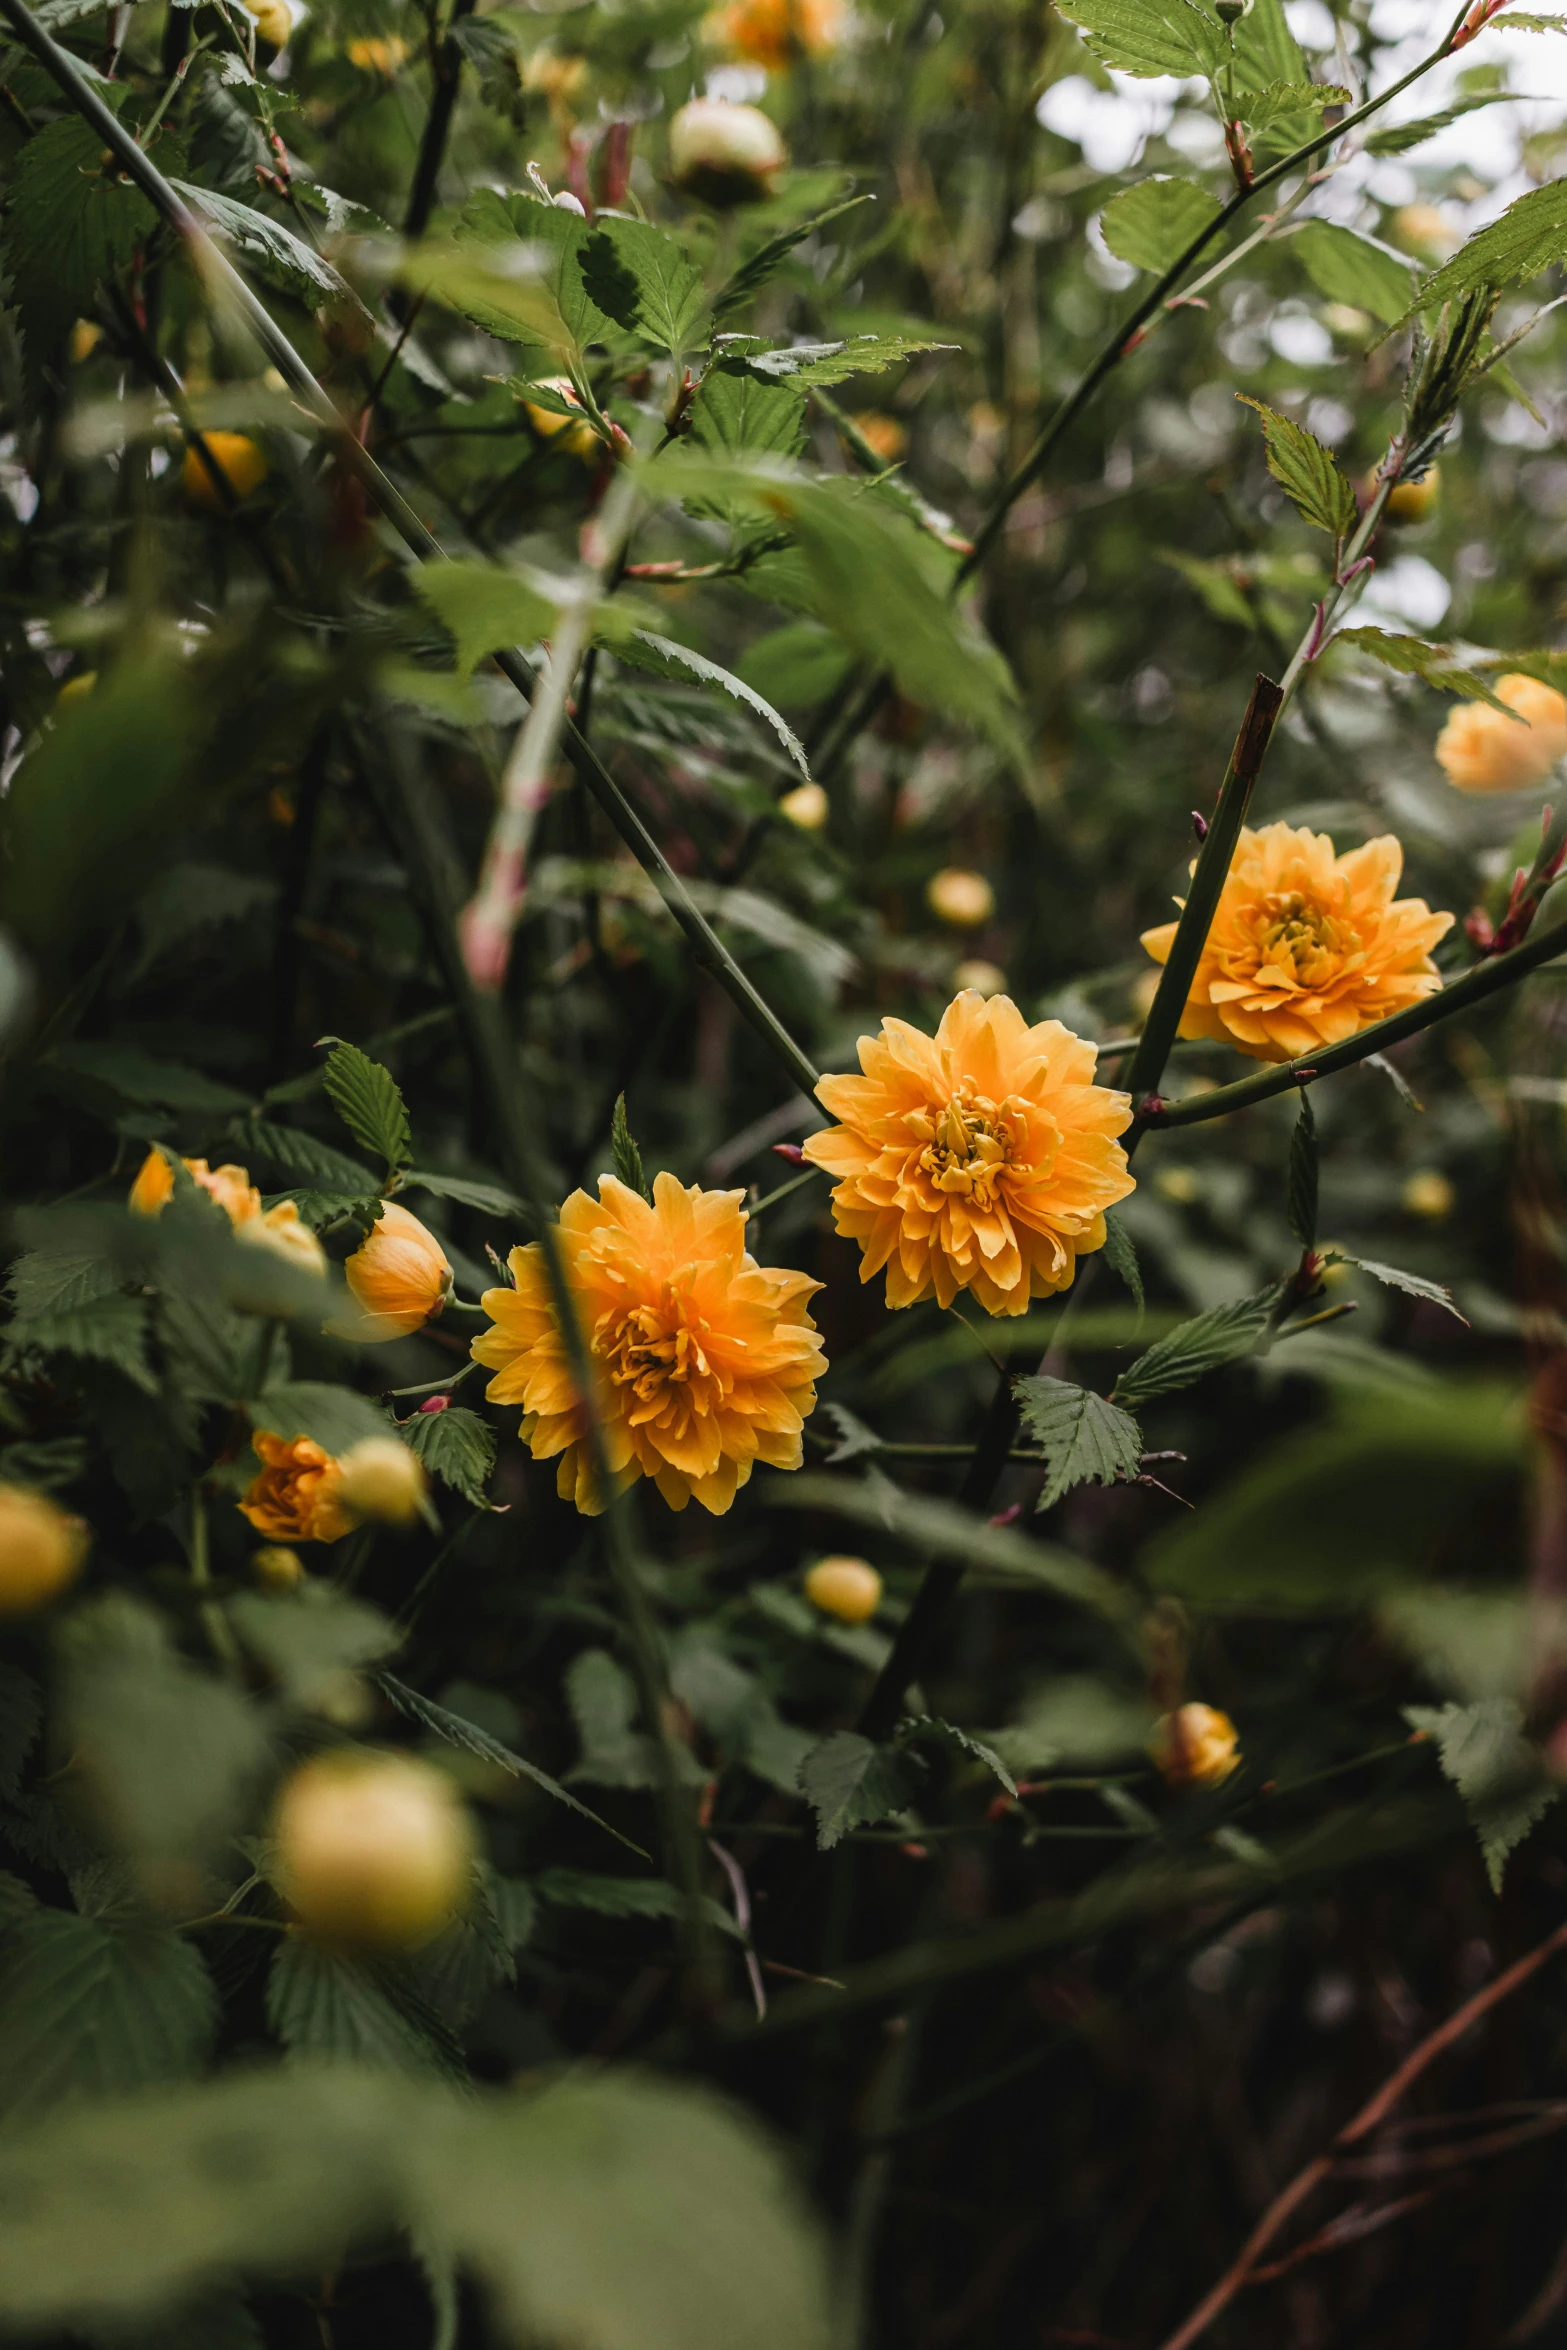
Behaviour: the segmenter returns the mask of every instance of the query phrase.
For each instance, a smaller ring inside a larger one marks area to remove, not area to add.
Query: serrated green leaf
[[[1315,1120],[1308,1096],[1303,1090],[1296,1124],[1292,1134],[1288,1166],[1287,1219],[1292,1234],[1305,1251],[1315,1247],[1318,1214],[1319,1156]]]
[[[1190,1385],[1213,1370],[1249,1354],[1262,1334],[1280,1297],[1280,1285],[1274,1285],[1190,1319],[1161,1339],[1118,1376],[1114,1393],[1117,1401],[1131,1408]]]
[[[615,1174],[619,1180],[645,1200],[650,1201],[652,1194],[644,1169],[640,1151],[630,1131],[626,1110],[625,1095],[622,1091],[616,1098],[611,1122],[611,1149]]]
[[[1000,1782],[1009,1794],[1016,1796],[1018,1791],[1015,1780],[994,1747],[941,1717],[921,1715],[906,1717],[898,1723],[896,1734],[900,1743],[927,1741],[953,1748],[965,1757],[982,1763]]]
[[[404,1427],[405,1439],[430,1472],[477,1509],[486,1506],[486,1483],[493,1469],[496,1449],[494,1431],[478,1413],[450,1404],[444,1411],[415,1413]]]
[[[363,305],[339,272],[295,232],[249,203],[192,182],[176,179],[171,183],[212,233],[239,248],[264,279],[313,309],[328,301],[364,316]]]
[[[267,1977],[266,2010],[269,2027],[294,2057],[329,2060],[415,2074],[467,2080],[467,2068],[457,2043],[432,2007],[422,1997],[407,1963],[359,1960],[314,1945],[295,1931],[281,1940]]]
[[[684,1900],[678,1888],[665,1879],[616,1876],[551,1867],[532,1881],[537,1897],[548,1905],[619,1918],[680,1918],[684,1913]],[[733,1917],[712,1899],[704,1897],[702,1907],[708,1923],[732,1935],[738,1932]]]
[[[112,1924],[54,1909],[40,1909],[17,1924],[0,1945],[0,2114],[10,2123],[53,2113],[65,2101],[115,2096],[147,2084],[186,2077],[200,2068],[217,2023],[218,2003],[211,1979],[195,1947],[167,1928],[144,1923]]]
[[[1450,1702],[1440,1708],[1404,1707],[1406,1721],[1435,1740],[1442,1771],[1456,1785],[1479,1838],[1490,1888],[1500,1894],[1506,1859],[1560,1794],[1560,1784],[1546,1774],[1539,1752],[1523,1735],[1523,1712],[1510,1698],[1493,1698],[1462,1706]]]
[[[463,211],[456,234],[459,252],[490,270],[491,288],[464,285],[455,269],[440,267],[432,289],[491,331],[513,341],[540,341],[566,360],[578,360],[589,343],[602,339],[612,322],[591,295],[583,279],[582,257],[592,233],[584,217],[529,194],[485,189],[472,196]],[[531,256],[537,272],[529,284],[521,267],[525,256]],[[533,301],[515,299],[531,292]]]
[[[636,630],[616,641],[615,652],[619,662],[662,676],[688,676],[725,693],[753,712],[770,728],[803,777],[811,779],[804,745],[781,715],[762,695],[732,672],[682,643],[646,630]]]
[[[226,1114],[246,1106],[246,1095],[202,1072],[125,1045],[87,1040],[74,1040],[56,1047],[39,1062],[40,1074],[81,1078],[128,1103],[153,1105],[198,1113]]]
[[[337,1456],[364,1438],[395,1433],[392,1421],[381,1406],[349,1389],[324,1382],[292,1381],[271,1385],[247,1406],[252,1425],[288,1440],[306,1435],[330,1453]]]
[[[1567,177],[1533,189],[1516,199],[1500,217],[1480,229],[1451,259],[1422,281],[1402,317],[1433,309],[1459,295],[1479,289],[1501,289],[1525,282],[1567,255]]]
[[[1241,119],[1255,131],[1272,124],[1281,118],[1302,113],[1320,113],[1330,105],[1348,105],[1353,94],[1342,85],[1320,84],[1307,80],[1278,80],[1261,89],[1243,92],[1240,104]]]
[[[1450,691],[1501,710],[1506,707],[1460,647],[1429,643],[1417,637],[1370,626],[1340,629],[1330,640],[1331,647],[1346,646],[1360,651],[1397,674],[1415,675],[1438,690]]]
[[[6,218],[5,254],[28,347],[30,369],[37,371],[78,316],[91,312],[99,286],[119,284],[139,245],[151,242],[158,220],[148,200],[107,164],[101,134],[72,113],[37,130],[14,160]]]
[[[831,386],[857,374],[882,372],[910,357],[932,351],[955,351],[962,346],[908,335],[877,335],[865,334],[834,342],[811,342],[748,351],[734,361],[736,368],[769,380]]]
[[[657,1783],[658,1771],[651,1740],[637,1729],[637,1696],[632,1679],[605,1649],[588,1649],[574,1659],[565,1676],[566,1694],[583,1752],[570,1776],[600,1785],[639,1788]]]
[[[1106,245],[1120,259],[1141,270],[1162,273],[1176,261],[1194,239],[1216,219],[1221,205],[1206,189],[1187,179],[1157,175],[1117,194],[1105,207],[1100,223]]]
[[[692,439],[715,456],[770,455],[791,459],[801,450],[805,435],[806,400],[803,392],[785,382],[763,380],[739,363],[719,363],[708,368],[691,406]]]
[[[514,1193],[502,1186],[430,1171],[409,1169],[402,1174],[399,1192],[416,1189],[493,1216],[527,1216],[527,1209]]]
[[[1402,154],[1425,142],[1471,111],[1516,97],[1520,94],[1497,90],[1469,95],[1437,113],[1373,131],[1366,139],[1366,151],[1381,156]],[[1509,25],[1522,29],[1554,29],[1567,23],[1567,19],[1537,19],[1509,16],[1494,20],[1492,30]]]
[[[158,1381],[147,1356],[148,1310],[145,1299],[116,1293],[100,1297],[89,1304],[36,1315],[12,1328],[6,1337],[5,1358],[13,1362],[24,1350],[46,1355],[58,1353],[111,1366],[148,1395],[158,1392]]]
[[[1050,1471],[1037,1507],[1042,1510],[1052,1507],[1068,1489],[1083,1482],[1110,1483],[1137,1476],[1143,1447],[1141,1432],[1129,1410],[1069,1381],[1037,1375],[1014,1380],[1013,1389],[1024,1425],[1045,1451]]]
[[[854,1827],[874,1825],[906,1809],[914,1791],[909,1765],[918,1761],[894,1748],[878,1746],[853,1731],[840,1731],[826,1738],[808,1752],[799,1765],[798,1786],[816,1816],[818,1849],[831,1850]]]
[[[497,1765],[514,1777],[526,1778],[564,1805],[645,1859],[643,1849],[608,1823],[540,1767],[509,1749],[476,1725],[415,1692],[389,1674],[379,1671],[370,1678],[401,1714],[424,1725],[448,1743]]]
[[[688,261],[675,240],[646,221],[601,214],[579,250],[583,285],[597,306],[620,326],[638,332],[679,361],[699,347],[708,306],[700,272]]]
[[[454,639],[458,675],[466,678],[488,653],[505,646],[531,647],[553,631],[558,621],[558,608],[512,572],[477,561],[457,560],[422,563],[409,572],[411,583]]]
[[[60,1245],[25,1252],[10,1268],[7,1278],[15,1320],[26,1323],[55,1314],[85,1310],[116,1294],[125,1286],[123,1273],[97,1253]]]
[[[1438,1305],[1468,1327],[1467,1319],[1456,1307],[1451,1292],[1439,1283],[1380,1262],[1361,1258],[1353,1258],[1349,1260],[1380,1283],[1426,1302]]]
[[[351,1196],[373,1195],[378,1178],[364,1166],[304,1130],[250,1118],[234,1121],[228,1129],[229,1141],[250,1160],[294,1178],[313,1188]]]
[[[1341,542],[1353,529],[1359,514],[1353,488],[1337,466],[1330,452],[1309,431],[1246,394],[1236,395],[1262,417],[1268,469],[1306,520]]]
[[[1122,1218],[1112,1211],[1105,1214],[1105,1238],[1103,1254],[1106,1263],[1132,1294],[1137,1310],[1139,1327],[1146,1308],[1146,1297],[1135,1244]]]
[[[1389,325],[1407,311],[1413,283],[1412,266],[1405,256],[1343,225],[1324,221],[1308,221],[1289,240],[1315,286],[1329,299],[1365,310]]]
[[[412,1155],[408,1117],[399,1087],[386,1069],[353,1045],[336,1039],[323,1073],[323,1088],[357,1141],[384,1158],[389,1177],[407,1165]]]
[[[1106,66],[1143,78],[1208,76],[1217,69],[1226,46],[1219,22],[1190,0],[1064,0],[1057,0],[1058,12],[1079,29],[1090,52]]]
[[[844,213],[875,200],[871,195],[851,195],[820,213],[787,228],[765,241],[739,268],[714,299],[713,310],[715,323],[721,322],[752,298],[777,270],[799,244]]]

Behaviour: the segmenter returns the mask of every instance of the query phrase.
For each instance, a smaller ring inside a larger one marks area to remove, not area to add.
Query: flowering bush
[[[586,2350],[1554,2341],[1565,2305],[1557,2161],[1567,2025],[1567,1245],[1559,1167],[1567,1073],[1560,285],[1567,235],[1558,22],[1481,0],[1422,33],[1351,0],[975,0],[682,0],[546,9],[414,0],[0,0],[0,1029],[7,1093],[0,1399],[0,2308],[19,2337],[133,2350],[469,2350],[482,2340]]]

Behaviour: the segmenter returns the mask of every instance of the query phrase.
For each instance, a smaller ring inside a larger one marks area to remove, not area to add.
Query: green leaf
[[[1302,1430],[1263,1452],[1196,1512],[1158,1534],[1142,1555],[1149,1582],[1202,1607],[1230,1606],[1257,1613],[1355,1609],[1418,1577],[1463,1517],[1508,1494],[1524,1455],[1525,1435],[1514,1400],[1500,1390],[1458,1383],[1424,1389],[1346,1390],[1331,1421]]]
[[[1106,1212],[1105,1220],[1104,1260],[1133,1295],[1140,1325],[1146,1307],[1145,1292],[1135,1245],[1123,1219],[1113,1212]]]
[[[706,372],[691,406],[691,437],[714,456],[773,455],[788,459],[799,453],[805,438],[806,399],[803,393],[786,382],[768,381],[738,362],[731,364],[714,363]]]
[[[1497,90],[1473,94],[1434,114],[1374,131],[1366,138],[1366,152],[1381,156],[1402,154],[1421,144],[1475,109],[1516,98],[1520,94]],[[1556,29],[1567,24],[1567,19],[1533,18],[1506,16],[1493,21],[1492,30],[1510,26],[1520,29]]]
[[[514,1193],[502,1186],[441,1173],[409,1169],[402,1174],[399,1192],[417,1189],[493,1216],[528,1216],[527,1209]]]
[[[867,194],[849,196],[820,213],[796,223],[765,241],[740,267],[715,298],[712,310],[717,324],[744,305],[758,292],[798,245],[849,210],[876,199]]]
[[[1506,1859],[1561,1792],[1560,1784],[1546,1774],[1538,1751],[1523,1735],[1523,1712],[1511,1698],[1494,1698],[1463,1706],[1451,1702],[1439,1708],[1412,1706],[1403,1709],[1406,1721],[1435,1740],[1442,1771],[1456,1785],[1478,1836],[1491,1890],[1500,1894]]]
[[[1481,228],[1452,258],[1420,283],[1413,301],[1407,306],[1404,317],[1431,310],[1463,293],[1479,289],[1501,289],[1524,282],[1567,256],[1567,177],[1533,189],[1516,199],[1501,217]]]
[[[476,1725],[425,1698],[384,1671],[369,1676],[398,1711],[426,1727],[449,1744],[491,1762],[512,1776],[528,1779],[575,1813],[608,1833],[640,1857],[647,1858],[641,1847],[608,1823],[540,1767],[509,1749]]]
[[[1368,237],[1337,223],[1310,220],[1295,232],[1292,242],[1314,284],[1328,299],[1363,309],[1389,325],[1408,310],[1412,286],[1412,266],[1406,257]]]
[[[362,1961],[319,1947],[292,1931],[281,1940],[267,1977],[266,2010],[269,2027],[292,2055],[305,2059],[327,2059],[425,2076],[432,2074],[466,2080],[468,2071],[459,2048],[433,2008],[424,2001],[406,1964]]]
[[[618,661],[660,676],[688,676],[715,687],[748,708],[770,728],[803,777],[809,780],[809,766],[803,744],[781,715],[763,696],[731,671],[681,643],[646,630],[636,630],[616,642],[615,651]]]
[[[1211,1310],[1184,1323],[1155,1344],[1118,1376],[1114,1393],[1118,1402],[1136,1409],[1153,1398],[1182,1389],[1217,1368],[1249,1354],[1266,1327],[1280,1296],[1280,1285],[1275,1285]]]
[[[43,1699],[37,1683],[16,1665],[0,1661],[0,1798],[13,1799],[19,1790],[24,1766],[38,1739],[43,1720]]]
[[[1045,1451],[1050,1471],[1037,1507],[1042,1510],[1052,1507],[1069,1488],[1084,1482],[1106,1484],[1137,1476],[1143,1447],[1141,1432],[1132,1414],[1091,1391],[1064,1380],[1038,1375],[1014,1380],[1013,1389],[1025,1427]]]
[[[1191,180],[1157,175],[1119,193],[1106,206],[1100,220],[1105,243],[1117,257],[1141,270],[1162,274],[1219,215],[1220,203],[1206,190]]]
[[[1306,520],[1341,542],[1354,528],[1359,514],[1353,488],[1337,466],[1330,452],[1309,431],[1248,395],[1235,395],[1262,417],[1268,468]]]
[[[1453,645],[1431,644],[1417,637],[1368,625],[1338,630],[1330,641],[1332,647],[1347,646],[1362,652],[1396,674],[1416,675],[1432,687],[1484,702],[1495,709],[1505,708],[1486,680],[1472,667],[1464,652]]]
[[[1307,80],[1278,80],[1261,89],[1243,92],[1240,102],[1240,117],[1254,131],[1272,124],[1281,118],[1302,113],[1320,113],[1329,106],[1350,104],[1352,97],[1350,90],[1340,85],[1320,84]]]
[[[87,1309],[120,1292],[124,1285],[124,1274],[100,1254],[61,1246],[31,1250],[17,1259],[6,1275],[16,1321],[26,1322]]]
[[[1236,575],[1236,567],[1231,559],[1200,558],[1175,549],[1160,548],[1157,559],[1176,569],[1196,590],[1208,610],[1218,619],[1235,624],[1251,632],[1257,628],[1257,614]]]
[[[634,1878],[551,1867],[533,1881],[533,1889],[541,1900],[553,1906],[620,1918],[680,1918],[684,1913],[684,1899],[678,1888],[663,1878]],[[738,1933],[733,1917],[711,1898],[704,1897],[702,1907],[709,1923],[731,1934]]]
[[[611,1145],[614,1170],[618,1179],[646,1201],[651,1201],[652,1192],[644,1171],[640,1150],[629,1129],[624,1091],[617,1095],[612,1116]]]
[[[1437,1282],[1376,1261],[1353,1257],[1350,1262],[1382,1284],[1429,1303],[1438,1305],[1469,1328],[1468,1320],[1456,1307],[1450,1291]]]
[[[885,1439],[845,1406],[829,1402],[823,1407],[838,1432],[838,1441],[824,1459],[827,1466],[883,1450]]]
[[[314,1188],[352,1196],[374,1195],[378,1178],[358,1162],[303,1130],[249,1118],[234,1121],[228,1129],[229,1141],[251,1161],[282,1172]]]
[[[1079,29],[1091,54],[1108,67],[1143,78],[1208,76],[1218,68],[1226,46],[1219,22],[1189,0],[1057,0],[1058,12]]]
[[[226,1613],[244,1648],[257,1660],[289,1704],[315,1709],[341,1690],[346,1675],[394,1651],[401,1643],[400,1632],[379,1610],[324,1582],[308,1582],[295,1591],[274,1596],[260,1591],[240,1591],[227,1602]]]
[[[466,679],[485,655],[503,647],[530,647],[552,632],[558,623],[558,607],[517,575],[484,562],[457,559],[422,563],[408,572],[411,583],[455,641],[457,673]]]
[[[853,1731],[839,1731],[812,1748],[799,1765],[798,1786],[816,1816],[818,1849],[832,1850],[852,1828],[876,1824],[907,1809],[914,1790],[909,1767],[918,1760],[890,1747],[879,1747]]]
[[[148,1311],[145,1299],[116,1293],[79,1307],[35,1316],[13,1327],[6,1340],[5,1356],[12,1363],[26,1350],[45,1355],[57,1353],[103,1363],[120,1372],[146,1394],[156,1394],[159,1384],[147,1357]]]
[[[39,1061],[40,1072],[81,1078],[128,1103],[155,1105],[197,1113],[225,1113],[246,1107],[247,1097],[233,1087],[212,1079],[202,1072],[120,1044],[76,1040],[56,1047]]]
[[[597,306],[620,326],[638,332],[679,361],[699,346],[708,305],[699,271],[686,258],[675,241],[646,221],[601,214],[579,250],[583,286]]]
[[[750,350],[735,357],[734,366],[767,379],[830,386],[857,374],[882,372],[912,356],[932,351],[954,351],[962,346],[906,335],[878,335],[864,334],[833,342],[814,342]]]
[[[9,2123],[52,2113],[67,2100],[110,2097],[155,2082],[178,2079],[200,2069],[216,2027],[219,2002],[198,1951],[168,1928],[139,1922],[113,1923],[43,1908],[17,1924],[0,1945],[0,2115]]]
[[[444,1411],[415,1413],[404,1426],[405,1439],[429,1471],[476,1508],[486,1507],[486,1483],[494,1468],[496,1441],[492,1428],[478,1413],[450,1404]]]
[[[581,262],[592,233],[582,216],[527,194],[481,190],[464,207],[457,233],[459,248],[482,263],[489,260],[495,284],[493,308],[444,268],[434,289],[503,340],[541,341],[568,360],[579,360],[588,343],[602,339],[611,323],[586,286]],[[522,293],[525,281],[521,263],[530,255],[537,272],[531,291],[543,296],[549,311],[540,313],[538,302],[509,316],[505,298],[508,280]]]
[[[241,250],[263,279],[313,309],[325,302],[343,306],[365,318],[364,306],[337,270],[295,232],[252,205],[191,182],[175,179],[171,183],[212,233]]]
[[[410,1129],[402,1095],[390,1072],[350,1043],[332,1039],[333,1049],[323,1071],[323,1089],[358,1142],[383,1156],[389,1178],[409,1163],[411,1156]]]
[[[339,1455],[363,1439],[397,1432],[384,1408],[349,1389],[323,1382],[292,1381],[271,1385],[249,1403],[248,1412],[253,1425],[289,1441],[301,1436],[312,1438],[330,1454]]]
[[[638,1712],[635,1686],[630,1677],[605,1649],[590,1649],[581,1653],[567,1670],[565,1683],[567,1697],[582,1748],[582,1756],[570,1776],[600,1785],[639,1788],[657,1784],[658,1772],[651,1740],[635,1727]]]
[[[1304,1250],[1314,1249],[1317,1230],[1319,1178],[1319,1154],[1314,1114],[1307,1094],[1302,1090],[1298,1118],[1292,1134],[1288,1165],[1287,1219],[1292,1234]]]
[[[101,134],[72,113],[46,124],[23,145],[12,169],[5,232],[5,255],[27,343],[29,370],[35,374],[78,316],[91,312],[100,285],[119,285],[138,247],[153,240],[158,219],[147,199],[107,164]]]
[[[897,1724],[896,1735],[900,1743],[916,1743],[924,1741],[952,1748],[967,1758],[980,1762],[997,1778],[1009,1794],[1016,1796],[1018,1791],[1015,1780],[994,1748],[966,1731],[940,1717],[920,1715],[906,1717]]]

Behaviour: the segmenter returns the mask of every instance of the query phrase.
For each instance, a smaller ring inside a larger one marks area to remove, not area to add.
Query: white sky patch
[[[1048,87],[1034,109],[1040,125],[1080,145],[1086,162],[1095,170],[1110,174],[1126,170],[1138,160],[1149,138],[1169,127],[1177,100],[1190,85],[1173,76],[1145,79],[1115,74],[1113,91],[1098,90],[1084,75],[1070,75]]]
[[[1433,565],[1418,555],[1402,554],[1389,565],[1376,571],[1350,617],[1352,624],[1367,623],[1397,628],[1403,626],[1430,632],[1440,624],[1450,605],[1452,592],[1449,583]]]

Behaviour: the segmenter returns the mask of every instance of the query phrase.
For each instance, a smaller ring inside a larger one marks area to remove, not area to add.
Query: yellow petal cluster
[[[1160,1718],[1149,1740],[1149,1751],[1163,1778],[1173,1787],[1216,1786],[1230,1776],[1240,1760],[1238,1733],[1232,1720],[1222,1711],[1193,1701]]]
[[[342,1466],[319,1443],[302,1435],[288,1441],[265,1430],[255,1430],[251,1442],[263,1466],[239,1505],[243,1514],[262,1535],[283,1543],[310,1540],[330,1543],[353,1531],[359,1521],[342,1496]]]
[[[198,1186],[221,1206],[243,1241],[270,1248],[302,1270],[325,1275],[326,1258],[319,1240],[301,1219],[295,1202],[284,1199],[263,1212],[260,1191],[250,1183],[248,1169],[229,1162],[213,1170],[206,1160],[185,1158],[180,1162]],[[128,1197],[131,1210],[151,1217],[160,1214],[174,1194],[175,1176],[167,1157],[153,1149],[141,1166]]]
[[[453,1286],[453,1271],[434,1235],[416,1217],[395,1202],[385,1202],[368,1238],[345,1260],[344,1275],[361,1314],[357,1320],[333,1326],[340,1333],[371,1343],[411,1335],[442,1310]]]
[[[714,1514],[726,1512],[757,1461],[784,1469],[801,1465],[803,1420],[815,1406],[814,1379],[826,1366],[805,1302],[821,1285],[803,1274],[761,1267],[746,1253],[741,1191],[709,1192],[659,1173],[650,1203],[612,1176],[601,1176],[597,1201],[579,1189],[563,1205],[557,1232],[565,1268],[597,1375],[598,1400],[611,1470],[622,1483],[649,1476],[677,1512],[693,1497]],[[490,1401],[522,1406],[521,1432],[536,1459],[559,1458],[557,1490],[588,1515],[602,1507],[584,1441],[585,1419],[548,1289],[541,1249],[535,1244],[512,1250],[508,1263],[515,1287],[486,1291],[482,1302],[493,1323],[472,1344],[472,1357],[496,1373],[485,1390]]]
[[[1440,990],[1442,981],[1428,951],[1452,925],[1451,913],[1433,913],[1421,899],[1395,899],[1404,854],[1396,838],[1384,835],[1340,856],[1328,836],[1278,822],[1257,830],[1243,829],[1179,1026],[1180,1036],[1226,1042],[1260,1061],[1284,1061],[1336,1043]],[[1173,922],[1144,932],[1141,943],[1159,964],[1167,960],[1178,927]]]
[[[1457,789],[1478,794],[1526,789],[1542,781],[1567,753],[1567,698],[1553,688],[1529,676],[1515,673],[1503,676],[1494,689],[1512,717],[1476,701],[1461,704],[1448,716],[1435,747],[1435,755],[1448,779]]]
[[[843,20],[842,0],[734,0],[709,15],[703,28],[711,40],[733,56],[775,71],[785,69],[800,55],[816,57],[830,53],[840,38]]]
[[[886,1268],[888,1305],[906,1307],[933,1293],[944,1308],[967,1289],[993,1314],[1011,1315],[1072,1284],[1077,1257],[1105,1243],[1104,1212],[1135,1188],[1118,1137],[1131,1121],[1129,1097],[1094,1084],[1096,1049],[1053,1020],[1030,1025],[1009,997],[965,990],[948,1007],[934,1038],[898,1019],[887,1019],[877,1037],[860,1039],[861,1075],[823,1078],[817,1097],[840,1122],[805,1143],[805,1157],[838,1179],[832,1201],[837,1229],[863,1248],[862,1282]]]

